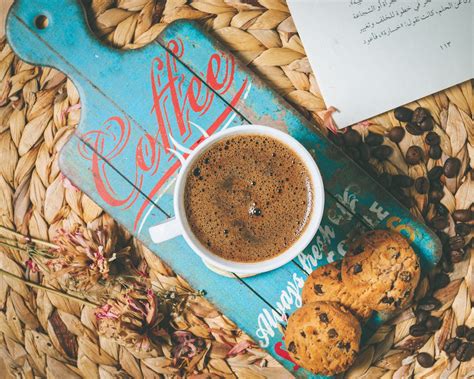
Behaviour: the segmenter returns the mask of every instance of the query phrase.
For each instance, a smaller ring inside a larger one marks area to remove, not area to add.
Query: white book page
[[[348,126],[464,81],[473,78],[473,8],[470,0],[287,0],[289,7],[327,106],[333,106],[339,111],[332,114],[339,128]]]

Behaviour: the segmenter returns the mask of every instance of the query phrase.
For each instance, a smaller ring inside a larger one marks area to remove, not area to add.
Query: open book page
[[[333,116],[340,129],[464,81],[473,77],[473,24],[474,16],[471,0],[288,0],[290,9],[327,106],[333,106],[340,111]]]

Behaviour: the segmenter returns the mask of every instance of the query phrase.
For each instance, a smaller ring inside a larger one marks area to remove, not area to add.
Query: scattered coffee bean
[[[443,173],[443,167],[441,166],[433,166],[428,172],[428,177],[430,181],[436,180],[440,178]]]
[[[468,332],[467,330],[466,336],[466,339],[471,342],[473,342],[474,340],[474,327],[472,328],[470,328]]]
[[[458,250],[463,248],[465,244],[465,241],[463,237],[459,235],[457,235],[450,238],[448,243],[450,250]]]
[[[427,329],[424,325],[420,324],[415,324],[409,327],[409,334],[414,337],[419,337],[424,335],[427,333]]]
[[[417,308],[421,310],[432,311],[439,308],[441,305],[440,301],[436,298],[428,296],[427,296],[423,298],[418,302]]]
[[[449,355],[450,354],[454,354],[457,350],[461,344],[461,340],[457,338],[450,338],[445,342],[443,350]]]
[[[360,134],[356,131],[352,129],[351,129],[344,133],[343,135],[344,141],[347,146],[355,146],[359,145],[362,141],[362,138]]]
[[[378,178],[379,182],[385,187],[387,188],[391,187],[392,181],[392,177],[390,174],[386,173],[382,173]]]
[[[467,236],[471,231],[471,227],[469,224],[463,223],[457,223],[455,226],[455,231],[458,235],[463,236]]]
[[[364,139],[366,143],[370,146],[378,146],[382,144],[383,142],[383,136],[379,134],[375,133],[369,132],[365,139]]]
[[[329,329],[328,334],[329,338],[335,338],[339,335],[338,334],[336,330],[332,328],[333,329]]]
[[[433,145],[435,146],[431,146],[429,150],[429,157],[436,160],[441,158],[442,152],[442,150],[440,146],[438,145]]]
[[[430,188],[433,190],[444,191],[444,189],[443,185],[440,180],[435,180],[430,182]]]
[[[459,159],[450,157],[445,161],[444,168],[444,175],[448,178],[453,178],[457,176],[459,172],[461,167],[461,163]]]
[[[434,124],[432,117],[430,116],[423,120],[419,125],[422,131],[429,131],[433,130]]]
[[[449,224],[449,220],[447,217],[439,215],[441,216],[439,216],[434,217],[431,221],[431,225],[432,225],[434,229],[438,230],[442,230],[446,228]]]
[[[415,189],[419,194],[424,194],[428,193],[430,186],[429,180],[425,177],[420,177],[416,179],[414,183]]]
[[[465,336],[469,330],[469,329],[470,328],[465,325],[458,325],[455,331],[457,337],[461,338]]]
[[[418,124],[411,122],[410,122],[406,124],[406,131],[411,134],[417,136],[417,135],[421,135],[424,133],[420,126]]]
[[[430,331],[434,331],[438,330],[441,326],[442,323],[440,319],[434,316],[432,316],[430,315],[427,319],[425,323],[426,328]]]
[[[428,311],[422,310],[417,310],[416,313],[416,323],[419,324],[424,324],[424,323],[430,315]]]
[[[364,161],[368,161],[370,158],[371,157],[370,150],[368,146],[369,145],[362,143],[359,147],[359,155],[361,160]]]
[[[389,146],[385,145],[381,145],[376,147],[372,150],[372,155],[379,160],[386,160],[393,152],[393,148]]]
[[[429,202],[432,203],[438,203],[444,196],[444,192],[438,190],[434,190],[429,192]]]
[[[458,263],[464,260],[465,256],[465,252],[461,250],[454,250],[449,252],[450,259],[452,263]]]
[[[410,109],[406,107],[399,107],[394,110],[394,115],[397,120],[403,122],[407,122],[411,120],[413,116],[413,111]]]
[[[414,180],[410,177],[406,175],[395,175],[392,177],[392,181],[393,185],[403,188],[407,188],[412,186],[414,182]]]
[[[406,153],[406,162],[410,165],[415,165],[419,163],[424,160],[424,154],[422,148],[418,146],[414,145],[409,147]]]
[[[440,144],[440,138],[438,134],[432,131],[428,133],[427,134],[425,137],[425,142],[429,145],[431,146]]]
[[[467,222],[471,221],[472,217],[471,211],[467,209],[465,210],[457,210],[453,212],[453,216],[452,214],[454,220],[460,222]]]
[[[427,368],[432,367],[435,362],[434,358],[428,353],[424,352],[417,354],[417,361],[422,367]]]
[[[422,107],[419,107],[415,109],[412,116],[412,121],[419,124],[420,123],[426,119],[430,117],[431,117],[430,113],[427,109]]]
[[[461,362],[466,362],[471,360],[474,355],[474,344],[473,344],[469,342],[463,342],[458,348],[456,352],[456,359]]]
[[[435,275],[433,279],[433,289],[435,290],[440,289],[445,287],[449,284],[450,280],[449,276],[447,274],[443,273],[439,273]]]
[[[405,135],[405,129],[399,126],[392,128],[388,133],[388,137],[392,142],[397,143],[401,142],[403,139]]]

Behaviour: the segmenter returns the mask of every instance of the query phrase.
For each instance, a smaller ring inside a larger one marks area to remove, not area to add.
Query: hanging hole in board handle
[[[35,18],[34,22],[36,27],[37,28],[41,30],[44,29],[48,27],[49,22],[48,18],[44,15],[39,15]]]

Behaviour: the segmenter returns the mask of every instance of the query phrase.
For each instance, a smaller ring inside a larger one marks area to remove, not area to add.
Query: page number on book
[[[441,44],[440,43],[440,48],[441,50],[445,50],[451,47],[451,41],[446,41],[448,42],[445,42]]]

